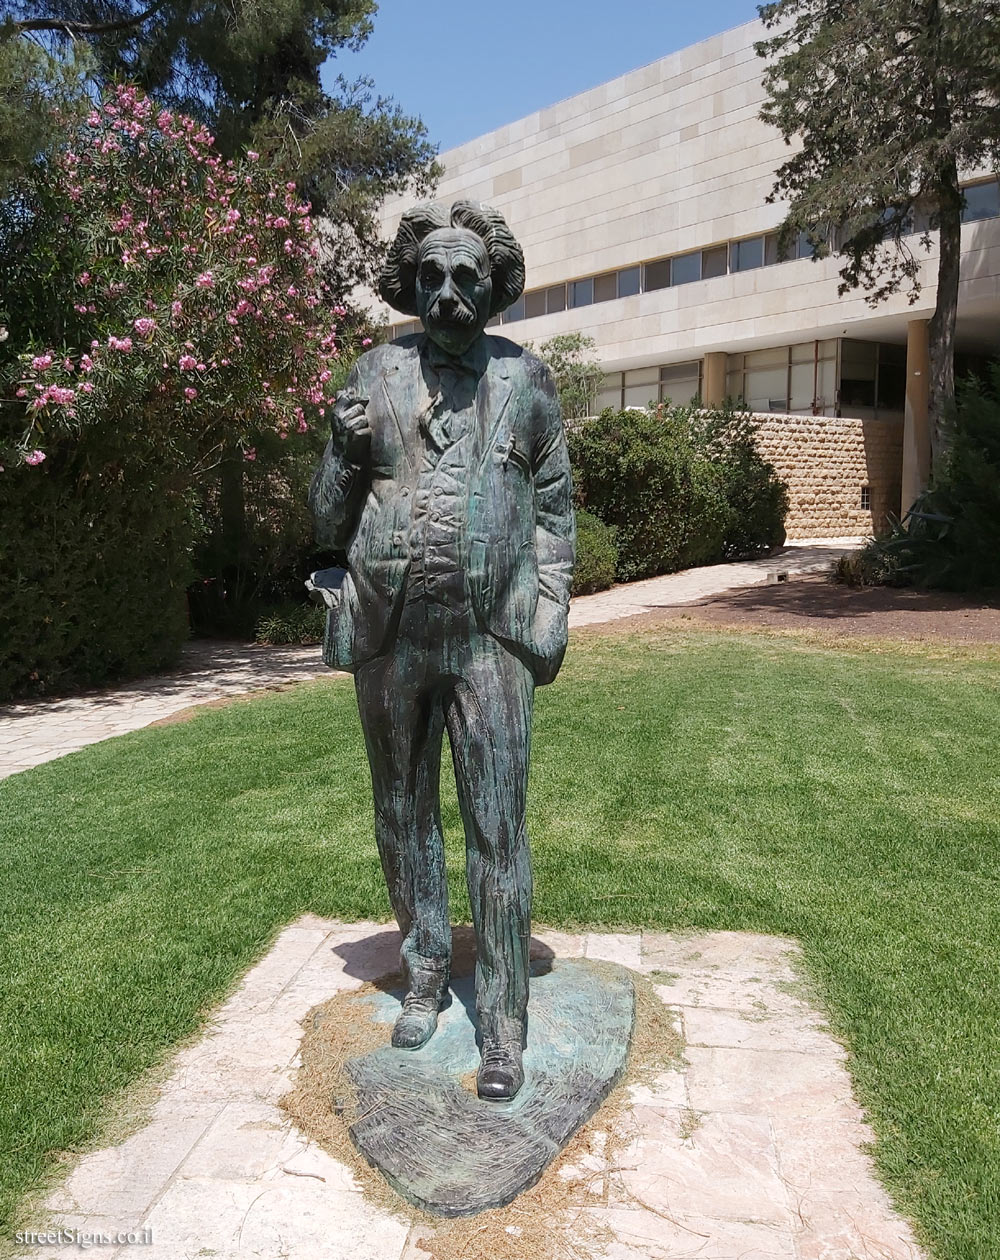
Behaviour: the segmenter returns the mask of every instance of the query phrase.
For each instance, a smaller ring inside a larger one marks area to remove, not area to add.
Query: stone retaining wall
[[[759,414],[754,417],[759,426],[758,446],[764,458],[770,461],[789,488],[790,506],[786,526],[788,539],[870,534],[884,526],[887,513],[899,514],[900,506],[903,424],[896,420],[868,420],[792,415]],[[871,509],[862,508],[862,487],[870,487]]]

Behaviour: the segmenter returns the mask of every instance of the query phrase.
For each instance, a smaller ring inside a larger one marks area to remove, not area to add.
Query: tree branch
[[[13,27],[20,34],[37,31],[58,31],[71,35],[93,35],[107,33],[140,25],[164,6],[165,0],[158,1],[141,13],[132,17],[104,23],[89,23],[51,18],[27,19],[14,22]]]

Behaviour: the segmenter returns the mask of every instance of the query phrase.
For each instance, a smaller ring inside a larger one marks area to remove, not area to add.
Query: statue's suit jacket
[[[466,504],[467,574],[473,608],[484,629],[526,660],[538,685],[554,679],[565,651],[575,537],[570,468],[558,397],[548,369],[537,358],[505,338],[484,336],[478,351],[486,360],[475,400],[476,426],[468,475]],[[349,670],[391,649],[407,585],[412,505],[425,438],[418,423],[433,403],[421,365],[423,333],[367,351],[355,364],[343,390],[348,396],[368,398],[367,416],[372,434],[369,466],[360,469],[346,461],[333,435],[315,475],[309,493],[320,545],[346,551],[349,573],[328,616],[325,659],[332,666]]]

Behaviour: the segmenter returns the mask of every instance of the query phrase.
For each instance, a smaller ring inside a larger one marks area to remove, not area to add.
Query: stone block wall
[[[898,514],[900,509],[903,421],[899,420],[871,420],[768,414],[755,416],[759,427],[758,446],[763,456],[772,463],[789,488],[790,507],[786,523],[788,539],[872,534],[884,526],[887,513]],[[862,489],[870,487],[871,509],[861,508]]]

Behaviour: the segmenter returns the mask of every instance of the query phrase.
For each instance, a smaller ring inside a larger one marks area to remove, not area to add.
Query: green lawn
[[[530,808],[536,877],[535,919],[561,927],[727,928],[789,934],[801,940],[809,970],[849,1048],[856,1090],[875,1123],[881,1174],[940,1260],[1000,1258],[1000,1011],[998,842],[1000,838],[1000,654],[957,654],[953,659],[884,647],[876,653],[761,635],[666,632],[647,640],[619,634],[575,640],[558,683],[538,693]],[[189,723],[148,730],[85,750],[0,784],[3,938],[0,949],[0,1208],[9,1231],[19,1197],[44,1173],[49,1151],[72,1147],[92,1135],[103,1101],[164,1056],[292,918],[307,910],[343,918],[389,916],[372,835],[370,789],[350,680],[331,680],[205,712]],[[467,918],[458,812],[449,780],[446,809],[455,918]]]

